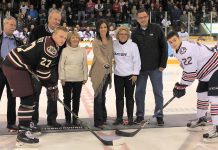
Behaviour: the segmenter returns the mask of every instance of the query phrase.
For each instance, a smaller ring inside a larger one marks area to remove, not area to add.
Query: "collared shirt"
[[[5,58],[10,51],[15,48],[16,48],[16,41],[13,35],[12,36],[8,36],[4,33],[6,32],[3,32],[3,36],[1,48],[1,57],[5,59]]]

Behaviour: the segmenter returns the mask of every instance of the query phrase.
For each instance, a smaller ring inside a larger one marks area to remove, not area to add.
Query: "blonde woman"
[[[87,55],[85,49],[81,47],[79,47],[80,37],[78,33],[76,32],[71,32],[69,33],[68,34],[67,43],[67,47],[63,49],[60,59],[59,64],[59,78],[61,82],[63,89],[64,102],[70,109],[71,107],[71,100],[73,104],[72,108],[72,110],[77,116],[79,111],[80,97],[82,86],[84,84],[85,84],[88,78],[88,74]],[[77,121],[76,117],[73,117],[73,122],[71,122],[71,113],[70,113],[65,109],[64,108],[65,114],[66,125],[71,125],[69,124],[73,123],[73,125],[79,125],[78,121]]]
[[[126,100],[126,104],[128,120],[128,125],[133,125],[133,118],[134,100],[133,96],[135,85],[135,83],[139,74],[141,67],[141,62],[138,47],[135,43],[130,40],[129,41],[130,34],[130,30],[126,27],[122,26],[117,29],[116,36],[117,40],[113,42],[114,54],[115,65],[114,68],[114,80],[116,99],[116,103],[117,117],[113,125],[116,125],[123,124],[123,120],[124,100],[124,92],[125,94]]]

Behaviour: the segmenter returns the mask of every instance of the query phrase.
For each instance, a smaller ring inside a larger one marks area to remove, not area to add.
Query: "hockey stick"
[[[83,121],[72,111],[71,112],[71,108],[70,110],[69,107],[65,105],[63,101],[61,101],[58,97],[57,101],[58,101],[63,105],[65,109],[69,112],[80,121],[81,125],[86,128],[96,137],[105,145],[113,146],[111,145],[113,145],[113,141],[111,140],[112,141],[105,140],[103,139],[99,136],[92,130],[88,124],[89,123],[87,123]],[[38,76],[27,68],[27,71],[31,74],[32,74],[33,77],[36,78],[37,81],[41,81],[38,79]]]
[[[62,101],[58,98],[57,100],[63,105],[65,109],[69,112],[80,121],[81,125],[88,129],[92,134],[96,137],[105,145],[113,146],[111,145],[113,145],[113,141],[111,140],[112,141],[105,140],[103,139],[92,130],[88,124],[88,123],[85,122],[80,119],[74,112],[70,110],[68,106],[65,105],[63,101]]]
[[[149,124],[151,119],[150,117],[147,121],[143,122],[137,130],[132,132],[125,132],[118,129],[116,129],[115,133],[120,136],[129,137],[133,137],[134,136],[142,129],[148,124]],[[171,101],[176,97],[174,96],[166,103],[165,104],[165,105],[155,113],[152,117],[153,118],[157,116]]]

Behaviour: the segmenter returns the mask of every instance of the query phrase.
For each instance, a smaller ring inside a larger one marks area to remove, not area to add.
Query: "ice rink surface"
[[[202,137],[203,132],[188,132],[185,126],[186,122],[184,122],[184,126],[178,127],[147,128],[142,130],[134,137],[120,137],[115,135],[114,130],[98,131],[97,132],[102,138],[107,139],[114,140],[114,146],[104,146],[94,135],[87,131],[79,132],[46,133],[39,136],[40,142],[36,147],[29,147],[17,148],[15,147],[16,139],[16,135],[0,135],[0,150],[16,149],[31,150],[71,150],[69,149],[78,150],[214,150],[218,148],[218,143],[213,143],[207,144],[203,142]],[[188,115],[196,113],[196,94],[195,90],[197,85],[197,81],[195,81],[192,86],[186,89],[186,95],[179,99],[174,99],[164,110],[165,118],[167,115],[182,114]],[[179,65],[168,65],[163,74],[164,88],[163,92],[164,96],[164,102],[167,102],[172,96],[172,90],[176,82],[180,80],[182,70],[180,69]],[[82,118],[93,118],[93,92],[90,80],[83,87],[81,98],[79,117]],[[148,119],[148,115],[153,115],[154,101],[152,87],[149,80],[147,87],[146,101],[145,102],[146,114],[145,119]],[[109,118],[113,118],[116,116],[115,99],[114,87],[107,91],[107,110]],[[45,89],[43,89],[40,99],[40,121],[45,121],[47,116],[46,114],[47,100],[45,93]],[[0,116],[6,116],[6,107],[7,101],[6,94],[5,91],[0,104]],[[63,108],[62,104],[58,104],[58,120],[63,119],[64,117]],[[60,98],[63,98],[62,93],[62,88],[59,83],[60,94]],[[175,121],[181,120],[178,118],[174,117]],[[174,122],[168,122],[165,121],[167,125]],[[17,99],[17,104],[19,104],[19,99]],[[190,120],[194,118],[186,118]],[[133,129],[128,130],[133,132]]]

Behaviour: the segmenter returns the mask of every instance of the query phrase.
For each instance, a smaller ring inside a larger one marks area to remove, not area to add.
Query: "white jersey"
[[[115,74],[119,76],[139,75],[139,74],[141,67],[141,63],[140,56],[139,52],[138,47],[135,43],[130,40],[129,40],[124,44],[123,45],[118,42],[117,40],[113,42],[114,54],[115,63],[114,68],[114,74]]]
[[[207,46],[197,43],[185,41],[182,41],[182,43],[179,49],[175,51],[172,52],[174,52],[174,56],[177,57],[183,68],[183,73],[182,78],[180,83],[183,84],[187,85],[191,85],[192,83],[195,79],[199,79],[201,81],[209,81],[209,80],[214,72],[217,70],[218,70],[218,52],[214,52],[207,47]]]
[[[188,41],[189,39],[189,34],[186,32],[178,32],[179,37],[183,40],[181,41]]]

